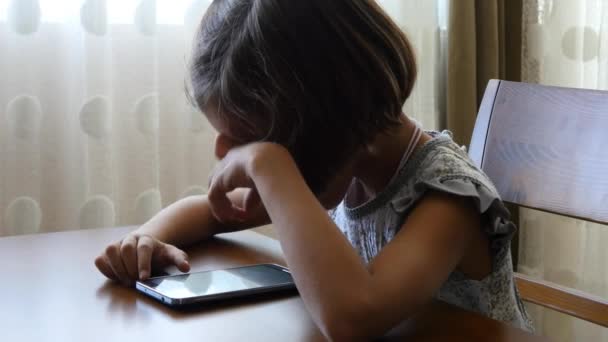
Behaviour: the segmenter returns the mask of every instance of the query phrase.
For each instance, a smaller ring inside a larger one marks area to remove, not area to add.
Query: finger
[[[250,189],[247,193],[245,197],[244,203],[244,207],[243,209],[248,213],[250,213],[254,211],[259,207],[261,203],[261,199],[257,190],[258,189]]]
[[[129,278],[135,280],[139,278],[138,272],[137,255],[137,238],[133,235],[129,234],[122,242],[120,248],[120,255],[126,270],[129,276]]]
[[[99,271],[105,276],[109,279],[114,281],[118,280],[118,279],[114,273],[109,265],[109,262],[105,256],[100,256],[95,259],[95,264]]]
[[[139,238],[137,246],[137,259],[139,274],[139,279],[144,280],[150,277],[151,271],[151,263],[155,245],[155,241],[151,237],[144,235]]]
[[[210,188],[216,175],[222,174],[221,173],[225,167],[224,162],[220,161],[214,166],[212,171],[209,175],[208,177],[208,181],[207,185],[209,189]]]
[[[130,285],[131,281],[122,261],[120,256],[119,245],[117,244],[112,244],[106,248],[106,257],[108,258],[109,264],[113,272],[122,283],[126,285]]]
[[[213,171],[209,174],[208,178],[207,187],[208,189],[212,187],[211,186],[213,182],[214,176],[216,172],[217,168],[217,166],[215,166]]]
[[[214,177],[208,193],[208,198],[211,211],[218,220],[223,223],[228,223],[235,218],[235,208],[227,195],[232,189],[227,188],[224,184],[223,178],[227,175],[223,173]]]
[[[180,249],[172,245],[165,244],[165,250],[167,262],[176,266],[180,271],[184,272],[188,272],[190,269],[190,265],[188,261],[188,257],[186,253]]]

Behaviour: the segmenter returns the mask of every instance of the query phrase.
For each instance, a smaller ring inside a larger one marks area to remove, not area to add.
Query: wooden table
[[[290,295],[216,305],[195,310],[183,311],[172,310],[136,292],[110,283],[96,269],[92,261],[107,244],[120,238],[131,228],[113,228],[4,238],[0,238],[0,340],[5,341],[203,341],[320,341],[324,339],[315,327],[298,296]],[[498,322],[442,304],[432,304],[416,318],[397,329],[393,336],[410,341],[541,341],[545,340]],[[198,271],[250,264],[269,262],[284,264],[280,247],[277,241],[253,232],[241,232],[222,236],[189,251],[193,270]]]

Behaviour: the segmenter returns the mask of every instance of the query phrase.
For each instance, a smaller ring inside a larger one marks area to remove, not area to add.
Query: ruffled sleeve
[[[485,233],[489,236],[493,249],[496,253],[508,246],[516,230],[516,226],[512,223],[510,213],[505,206],[493,184],[485,174],[475,166],[463,150],[453,144],[437,148],[435,153],[415,168],[419,171],[409,180],[410,186],[403,188],[407,190],[392,198],[391,205],[395,212],[406,215],[424,195],[431,191],[437,191],[452,195],[470,198],[480,214],[484,216],[486,224],[483,228]]]

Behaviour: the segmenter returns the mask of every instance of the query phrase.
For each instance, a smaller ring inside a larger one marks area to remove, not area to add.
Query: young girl
[[[446,133],[426,132],[400,111],[414,84],[416,69],[412,48],[404,35],[373,0],[214,0],[203,19],[195,40],[190,72],[192,98],[218,132],[214,150],[220,162],[211,178],[208,195],[180,200],[104,251],[95,263],[102,273],[127,285],[150,276],[151,265],[175,264],[181,271],[189,271],[187,255],[177,247],[194,244],[213,235],[273,223],[302,299],[315,322],[327,337],[337,340],[378,338],[434,298],[530,330],[530,324],[514,284],[509,245],[515,228],[493,185]]]

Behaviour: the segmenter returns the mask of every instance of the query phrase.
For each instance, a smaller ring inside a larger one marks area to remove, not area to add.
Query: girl
[[[192,99],[219,133],[214,146],[219,163],[211,178],[208,195],[180,200],[117,243],[110,245],[96,261],[97,268],[108,277],[132,286],[134,280],[149,278],[151,265],[175,264],[182,272],[190,270],[186,255],[180,248],[218,234],[273,223],[302,299],[322,333],[334,340],[371,339],[382,335],[434,298],[528,329],[531,327],[513,281],[510,244],[515,228],[492,183],[453,141],[448,133],[426,132],[400,111],[415,84],[416,68],[412,49],[406,37],[373,0],[214,0],[207,12],[196,35],[190,71]]]

